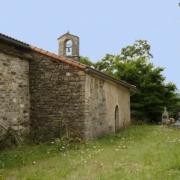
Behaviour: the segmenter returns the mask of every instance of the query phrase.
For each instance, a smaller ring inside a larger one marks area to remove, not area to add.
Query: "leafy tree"
[[[104,58],[96,63],[91,65],[96,68],[103,72],[108,74],[118,79],[122,79],[136,86],[137,88],[137,92],[131,95],[131,103],[132,115],[135,119],[140,120],[151,122],[157,122],[161,120],[161,114],[165,105],[171,113],[172,116],[176,114],[176,113],[180,107],[180,99],[176,92],[176,86],[172,83],[165,83],[165,78],[161,73],[165,70],[160,67],[155,67],[150,61],[153,56],[150,52],[151,47],[147,42],[143,40],[139,40],[132,45],[122,49],[120,54],[116,55],[107,54]]]
[[[124,60],[132,60],[136,59],[140,57],[143,58],[141,57],[147,58],[151,58],[153,57],[151,53],[150,52],[151,47],[146,40],[137,40],[139,41],[134,41],[136,42],[132,45],[130,45],[124,48],[122,48],[120,55],[121,59]]]
[[[81,56],[79,61],[82,63],[87,65],[91,67],[94,67],[94,63],[87,57],[85,57]]]

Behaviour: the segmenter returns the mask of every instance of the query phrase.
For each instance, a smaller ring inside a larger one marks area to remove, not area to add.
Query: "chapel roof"
[[[104,73],[96,69],[90,67],[77,61],[78,60],[73,60],[72,58],[68,58],[64,56],[60,56],[56,54],[42,49],[31,45],[24,42],[11,37],[4,34],[0,33],[0,41],[4,41],[7,42],[16,46],[19,46],[30,50],[37,53],[51,58],[57,61],[63,62],[65,63],[81,69],[87,73],[91,73],[96,75],[104,79],[110,80],[111,81],[117,84],[123,85],[124,86],[132,90],[135,90],[136,88],[136,86],[130,84],[124,81],[115,79],[115,78]]]
[[[65,34],[61,35],[58,39],[60,39],[65,36],[65,37],[68,36],[72,36],[78,38],[80,38],[78,36],[71,34],[68,30]]]

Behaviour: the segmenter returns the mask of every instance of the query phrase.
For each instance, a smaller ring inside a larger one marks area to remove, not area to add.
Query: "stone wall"
[[[124,87],[120,85],[118,85],[110,81],[101,79],[98,77],[91,75],[86,75],[85,98],[85,114],[86,138],[90,139],[106,134],[110,132],[115,132],[115,110],[117,106],[119,110],[118,114],[119,118],[118,125],[118,129],[120,129],[126,127],[130,122],[130,91]]]
[[[65,124],[70,132],[74,132],[76,136],[80,136],[89,139],[111,132],[115,132],[115,109],[117,106],[119,110],[118,114],[119,116],[118,127],[119,129],[127,126],[130,122],[130,98],[129,89],[110,81],[101,79],[100,77],[93,74],[88,74],[76,67],[62,62],[38,53],[33,52],[28,49],[21,47],[0,43],[0,123],[8,127],[10,126],[19,132],[26,133],[30,132],[31,137],[36,141],[48,141],[60,136],[63,132]]]
[[[42,56],[38,55],[34,55],[33,61],[30,61],[30,83],[31,105],[31,113],[30,117],[31,121],[31,131],[33,132],[32,136],[36,139],[43,141],[52,139],[60,135],[62,130],[61,128],[62,120],[66,123],[79,135],[83,136],[84,124],[84,108],[85,76],[84,72],[73,66],[66,64],[62,62],[57,62],[52,59]]]
[[[0,124],[4,126],[5,128],[9,128],[11,126],[12,129],[18,131],[18,133],[28,133],[29,129],[29,105],[30,107],[29,98],[29,64],[27,60],[11,55],[8,54],[3,52],[1,48],[0,49]],[[11,52],[10,50],[7,51]]]

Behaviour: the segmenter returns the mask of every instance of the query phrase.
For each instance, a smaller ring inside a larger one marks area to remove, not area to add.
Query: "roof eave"
[[[130,84],[124,81],[115,79],[115,78],[104,73],[98,70],[94,69],[90,67],[88,67],[84,70],[88,73],[92,73],[95,74],[100,77],[104,79],[109,80],[115,83],[123,86],[129,89],[134,92],[136,91],[136,86]]]
[[[39,53],[43,55],[47,56],[56,60],[59,61],[63,62],[68,64],[79,68],[83,70],[88,73],[92,73],[95,74],[100,77],[104,79],[109,80],[117,84],[123,85],[125,87],[135,92],[136,90],[136,86],[130,84],[124,81],[115,79],[115,78],[108,75],[100,71],[87,66],[74,60],[61,56],[59,56],[53,53],[51,53],[42,49],[35,47],[10,37],[0,33],[0,40],[4,41],[8,43],[14,44],[14,45],[28,49],[37,53]]]
[[[8,43],[13,44],[17,46],[19,46],[24,48],[28,48],[31,46],[28,44],[23,42],[10,37],[0,33],[0,40],[4,41]]]

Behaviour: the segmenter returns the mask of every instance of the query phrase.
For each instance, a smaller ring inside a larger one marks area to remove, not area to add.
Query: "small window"
[[[66,56],[72,56],[72,40],[67,40],[65,43]]]

